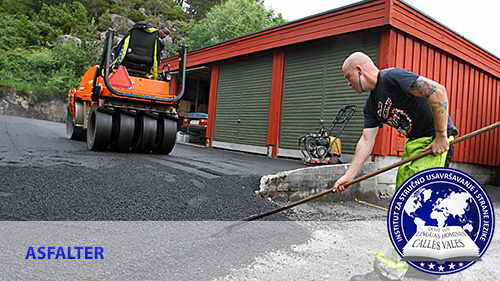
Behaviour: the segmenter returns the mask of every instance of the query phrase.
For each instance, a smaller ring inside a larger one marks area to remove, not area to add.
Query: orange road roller
[[[158,38],[158,29],[148,24],[136,24],[118,44],[115,48],[112,48],[113,37],[117,34],[111,29],[107,31],[104,49],[101,62],[88,70],[84,75],[78,88],[69,90],[68,95],[68,112],[66,126],[67,135],[69,139],[80,140],[86,139],[88,149],[95,151],[111,150],[116,151],[132,151],[140,153],[149,153],[168,154],[172,151],[176,140],[178,116],[176,106],[177,101],[183,96],[185,85],[186,62],[187,46],[181,46],[179,50],[179,70],[176,84],[181,85],[180,91],[172,88],[170,68],[165,73],[165,67],[158,73],[159,54],[162,46]]]

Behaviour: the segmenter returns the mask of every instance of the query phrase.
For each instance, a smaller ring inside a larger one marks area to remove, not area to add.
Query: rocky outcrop
[[[125,35],[130,28],[135,24],[135,22],[123,16],[116,14],[110,14],[112,24],[112,28],[118,32],[121,36]]]
[[[79,47],[80,45],[81,47],[82,40],[79,38],[69,35],[61,35],[56,39],[56,43],[64,43],[69,41],[73,41],[77,43]]]
[[[54,100],[38,102],[32,97],[26,96],[21,96],[13,92],[9,92],[6,97],[0,98],[0,114],[17,116],[61,122],[66,122],[67,104],[65,100]]]

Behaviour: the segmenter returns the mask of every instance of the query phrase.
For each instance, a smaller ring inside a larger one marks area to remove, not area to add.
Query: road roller
[[[103,151],[108,150],[126,152],[169,154],[175,145],[178,119],[176,104],[182,97],[185,89],[186,55],[188,50],[188,46],[180,46],[179,51],[179,70],[174,78],[170,72],[170,66],[166,65],[159,71],[160,52],[163,46],[158,37],[158,29],[152,25],[135,25],[120,42],[113,48],[113,38],[118,34],[110,28],[106,33],[104,48],[100,64],[91,67],[84,75],[78,89],[70,89],[68,93],[68,112],[66,126],[67,137],[72,140],[86,140],[88,149],[95,151]]]

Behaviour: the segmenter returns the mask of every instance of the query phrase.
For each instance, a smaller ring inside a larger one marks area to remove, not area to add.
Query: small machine
[[[340,164],[341,148],[341,142],[339,138],[347,124],[355,113],[357,106],[354,105],[341,108],[335,117],[332,122],[333,124],[331,128],[327,130],[322,124],[318,133],[312,133],[318,128],[314,128],[309,134],[301,136],[299,139],[298,145],[303,155],[303,162],[307,165],[332,164]],[[335,134],[334,131],[336,126],[342,124],[342,126]]]

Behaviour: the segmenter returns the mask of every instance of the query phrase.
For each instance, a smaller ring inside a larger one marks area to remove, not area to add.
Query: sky
[[[500,6],[499,0],[404,0],[404,1],[465,38],[497,57],[500,58],[500,14],[498,13]],[[264,0],[264,5],[268,8],[273,8],[277,13],[281,13],[286,20],[291,21],[354,3],[359,2],[359,0],[273,0]]]

